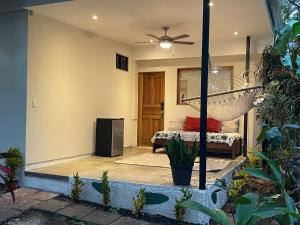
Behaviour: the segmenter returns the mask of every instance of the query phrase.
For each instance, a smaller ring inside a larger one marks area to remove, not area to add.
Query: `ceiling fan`
[[[173,37],[171,37],[167,35],[167,30],[168,32],[169,28],[168,26],[164,26],[162,29],[163,29],[165,33],[163,36],[159,37],[158,37],[155,35],[151,34],[147,34],[147,36],[154,38],[156,41],[151,40],[150,43],[155,42],[156,43],[162,48],[167,49],[171,48],[173,44],[194,45],[194,42],[181,41],[177,41],[184,38],[190,37],[188,34],[184,34]],[[148,43],[150,42],[136,42],[139,43]]]

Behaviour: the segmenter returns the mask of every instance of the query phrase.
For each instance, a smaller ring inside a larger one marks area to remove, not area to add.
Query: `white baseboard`
[[[43,162],[31,163],[25,165],[25,171],[29,171],[35,169],[48,166],[54,165],[67,162],[76,160],[92,156],[92,153],[89,153],[85,154],[76,156],[68,157],[67,157],[59,159],[44,161]]]

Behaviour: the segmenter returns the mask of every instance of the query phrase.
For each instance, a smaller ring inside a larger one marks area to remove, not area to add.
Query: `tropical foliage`
[[[283,19],[283,24],[281,28],[276,31],[274,45],[266,47],[262,57],[261,65],[258,73],[263,85],[263,101],[258,104],[258,116],[264,125],[261,133],[257,140],[260,143],[264,142],[265,150],[265,155],[274,160],[283,172],[287,190],[293,193],[293,197],[299,199],[300,197],[300,110],[300,18],[299,14],[300,0],[283,0],[281,3]]]
[[[179,135],[177,137],[173,138],[168,142],[166,150],[168,156],[170,161],[171,165],[177,166],[188,165],[193,165],[198,153],[198,150],[196,146],[196,142],[193,143],[190,147],[186,142],[181,139]]]
[[[270,174],[264,172],[261,168],[253,167],[246,168],[245,171],[250,175],[274,184],[278,187],[279,192],[271,196],[263,196],[261,197],[256,193],[249,192],[241,196],[235,200],[235,214],[233,215],[234,221],[236,225],[253,225],[262,219],[271,218],[275,218],[279,221],[281,225],[292,225],[300,219],[300,216],[295,203],[285,188],[286,185],[284,180],[284,176],[281,171],[279,166],[273,161],[261,153],[256,153],[259,157],[267,162],[268,169],[270,170]],[[217,224],[224,225],[229,225],[229,221],[228,217],[224,211],[217,209],[211,209],[199,203],[191,201],[182,202],[182,206],[201,212],[211,217]],[[212,199],[217,196],[216,195],[212,195]],[[217,193],[218,190],[213,193]]]
[[[192,195],[192,193],[188,190],[190,189],[181,188],[180,191],[182,193],[182,197],[178,199],[178,198],[175,199],[176,203],[175,205],[176,219],[178,223],[182,223],[184,221],[185,209],[182,205],[182,203],[191,199]]]

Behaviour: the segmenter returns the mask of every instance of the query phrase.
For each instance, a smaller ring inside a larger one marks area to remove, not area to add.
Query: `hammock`
[[[221,121],[229,121],[238,118],[246,113],[250,110],[255,106],[254,102],[257,95],[261,88],[262,87],[256,85],[257,82],[255,78],[254,74],[249,71],[242,75],[237,74],[233,74],[231,81],[222,78],[222,72],[217,70],[210,69],[208,79],[208,103],[207,110],[208,116]],[[189,105],[200,112],[201,95],[196,97],[182,99],[181,101]],[[251,74],[252,76],[248,76]]]

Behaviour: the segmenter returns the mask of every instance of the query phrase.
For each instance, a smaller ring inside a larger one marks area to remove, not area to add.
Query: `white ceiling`
[[[74,26],[100,35],[115,40],[132,45],[137,41],[148,41],[151,39],[144,34],[151,33],[161,37],[162,33],[161,27],[167,25],[171,27],[168,35],[173,36],[186,33],[192,36],[183,40],[201,42],[202,16],[202,0],[74,0],[76,1],[31,7],[35,13],[47,16]],[[238,37],[243,37],[250,35],[257,37],[264,37],[271,34],[271,28],[264,0],[213,0],[214,4],[211,11],[211,38],[219,40],[222,39],[233,39],[237,37],[233,35],[234,30],[239,32]],[[100,18],[96,21],[92,20],[92,15],[96,15]]]

